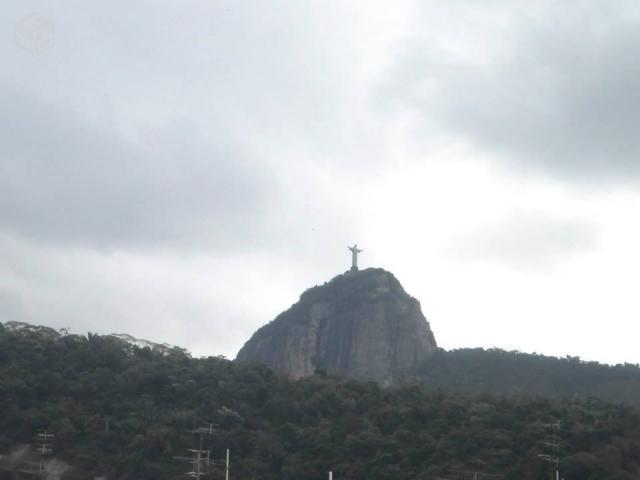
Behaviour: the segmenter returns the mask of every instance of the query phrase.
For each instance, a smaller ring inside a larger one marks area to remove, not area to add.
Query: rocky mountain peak
[[[309,376],[317,370],[325,370],[350,378],[366,379],[388,384],[420,362],[438,347],[428,323],[421,311],[419,302],[405,292],[399,281],[389,272],[376,267],[362,270],[349,271],[320,286],[313,287],[302,294],[299,301],[268,324],[259,329],[238,353],[236,361],[262,363],[293,378]]]

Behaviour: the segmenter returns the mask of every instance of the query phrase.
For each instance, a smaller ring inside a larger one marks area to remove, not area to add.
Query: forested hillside
[[[417,371],[419,377],[433,386],[461,392],[484,393],[526,393],[547,396],[594,396],[605,400],[640,405],[640,368],[633,364],[624,364],[612,366],[593,362],[585,362],[576,357],[557,358],[548,356],[492,349],[486,350],[478,348],[447,351],[439,350],[425,361]]]
[[[550,465],[538,457],[549,452],[547,425],[560,421],[560,449],[562,476],[567,480],[628,480],[640,478],[640,413],[635,408],[585,397],[548,399],[515,393],[497,395],[461,393],[435,389],[420,383],[383,389],[374,383],[344,382],[321,373],[297,382],[279,378],[266,368],[236,364],[221,358],[193,359],[179,349],[162,352],[132,347],[112,337],[67,335],[60,338],[36,332],[10,332],[0,326],[0,465],[8,478],[30,478],[25,474],[5,472],[26,470],[39,458],[21,446],[34,444],[37,432],[45,430],[53,434],[53,456],[68,466],[62,478],[77,479],[103,476],[110,479],[174,479],[191,468],[177,457],[185,457],[200,439],[189,430],[215,423],[212,435],[203,435],[203,449],[210,449],[215,460],[221,460],[227,447],[231,452],[230,479],[326,480],[328,470],[334,470],[334,479],[472,479],[472,471],[500,474],[504,479],[525,480],[549,479]],[[208,478],[225,478],[222,466],[216,465]]]

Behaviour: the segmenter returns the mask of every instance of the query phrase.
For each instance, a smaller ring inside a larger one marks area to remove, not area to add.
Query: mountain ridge
[[[493,472],[508,480],[537,480],[550,477],[550,465],[539,457],[547,453],[548,424],[561,423],[561,476],[566,480],[635,480],[640,474],[640,409],[581,396],[543,397],[521,393],[461,393],[420,381],[382,388],[378,383],[340,379],[322,372],[294,381],[261,366],[242,364],[216,357],[192,358],[177,350],[167,355],[101,335],[48,337],[28,329],[9,331],[0,324],[0,479],[19,478],[40,458],[34,448],[37,433],[45,430],[56,435],[45,466],[62,461],[68,468],[60,480],[77,480],[100,477],[116,480],[168,480],[183,476],[187,466],[178,460],[196,449],[208,449],[215,460],[210,475],[225,475],[217,466],[228,448],[232,452],[231,478],[292,479],[324,480],[330,468],[337,478],[420,480],[460,478],[460,471]],[[548,359],[552,366],[562,363],[579,368],[578,376],[587,379],[593,366],[573,359]],[[514,352],[501,352],[503,369],[509,369]],[[215,423],[215,434],[198,437],[203,427],[210,428]],[[599,366],[605,373],[620,368]],[[640,369],[629,366],[637,380]]]
[[[13,321],[9,321],[4,323],[0,323],[6,330],[17,333],[26,332],[47,337],[54,340],[64,337],[79,338],[83,336],[69,332],[69,329],[63,328],[57,330],[51,327],[40,325],[36,325],[25,322]],[[186,349],[166,343],[159,343],[137,338],[129,334],[123,333],[112,333],[103,336],[107,338],[112,338],[126,345],[130,348],[136,347],[141,348],[148,348],[153,351],[161,353],[165,355],[176,349],[186,352]],[[88,332],[87,338],[96,334]]]

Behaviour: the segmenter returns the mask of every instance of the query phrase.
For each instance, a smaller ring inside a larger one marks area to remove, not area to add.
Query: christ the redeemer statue
[[[352,253],[352,264],[351,271],[356,271],[358,270],[357,259],[358,254],[363,252],[363,250],[358,249],[357,244],[353,244],[355,245],[352,247],[348,247],[348,248]]]

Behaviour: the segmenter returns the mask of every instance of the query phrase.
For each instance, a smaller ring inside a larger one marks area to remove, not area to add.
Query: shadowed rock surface
[[[421,311],[419,302],[405,292],[398,280],[389,272],[382,269],[369,269],[341,274],[324,285],[311,288],[302,294],[299,301],[268,324],[258,330],[238,353],[236,360],[240,362],[262,363],[293,378],[310,376],[317,370],[324,370],[350,378],[365,379],[387,384],[419,364],[438,347],[427,321]]]

